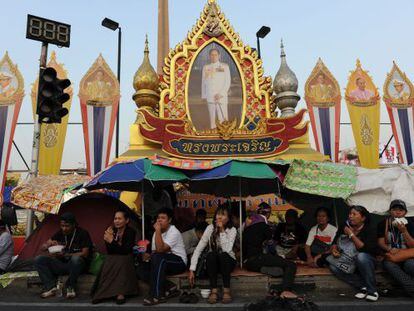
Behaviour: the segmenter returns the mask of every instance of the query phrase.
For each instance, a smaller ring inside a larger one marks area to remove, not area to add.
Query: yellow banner
[[[378,168],[379,164],[379,140],[380,118],[380,97],[377,89],[368,73],[361,68],[360,60],[357,60],[356,69],[351,72],[346,90],[346,100],[352,126],[353,133],[360,161],[362,167],[369,168]]]
[[[67,128],[69,113],[62,119],[62,124],[41,124],[40,133],[39,168],[39,175],[58,175],[60,171]],[[47,66],[54,68],[57,72],[58,79],[63,79],[67,78],[67,73],[62,64],[56,62],[56,53],[53,51]],[[32,99],[33,113],[35,113],[37,100],[38,80],[36,80],[32,87],[32,91],[31,95]],[[63,105],[70,113],[70,109],[72,100],[72,89],[71,86],[66,92],[71,96],[69,100]]]

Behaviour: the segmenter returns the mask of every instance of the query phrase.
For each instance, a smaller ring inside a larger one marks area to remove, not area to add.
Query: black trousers
[[[293,262],[285,259],[277,255],[267,254],[260,254],[260,255],[249,258],[245,263],[246,268],[251,271],[260,272],[262,267],[278,267],[282,268],[284,272],[282,284],[283,290],[292,290],[296,272],[296,264]]]
[[[206,263],[207,272],[209,279],[211,288],[217,288],[217,280],[219,272],[222,276],[223,280],[223,288],[230,288],[231,273],[234,269],[236,265],[236,260],[232,258],[229,254],[225,252],[221,253],[214,252],[210,252],[207,256]]]
[[[165,297],[165,292],[171,288],[174,284],[166,279],[166,275],[171,275],[183,273],[188,268],[182,259],[182,258],[173,254],[165,253],[153,253],[151,256],[150,266],[148,270],[140,269],[137,271],[140,279],[146,282],[149,282],[150,288],[150,296],[157,298]]]

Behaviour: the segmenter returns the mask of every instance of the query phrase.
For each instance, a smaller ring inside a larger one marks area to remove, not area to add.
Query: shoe
[[[376,293],[368,294],[367,293],[366,299],[367,301],[374,302],[378,301],[379,297],[379,296],[378,292],[374,292]]]
[[[66,293],[66,298],[68,299],[72,299],[76,297],[76,293],[74,289],[70,287],[68,287]]]
[[[124,298],[120,299],[117,298],[116,300],[116,304],[119,305],[125,304],[126,300],[125,296]]]
[[[358,299],[365,299],[367,296],[367,288],[363,287],[365,288],[361,288],[361,289],[357,294],[356,293],[354,297]]]
[[[47,298],[52,297],[56,295],[58,288],[56,287],[54,287],[41,293],[40,296],[42,298]]]

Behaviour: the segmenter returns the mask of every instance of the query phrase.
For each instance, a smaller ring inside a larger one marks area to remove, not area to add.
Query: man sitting
[[[72,299],[76,297],[75,291],[79,275],[86,270],[92,250],[92,242],[89,233],[78,226],[75,217],[72,213],[65,213],[60,218],[60,230],[51,237],[42,247],[42,251],[48,251],[47,254],[36,257],[34,265],[39,274],[45,290],[41,293],[41,298],[48,298],[56,295],[57,289],[57,277],[61,275],[69,275],[66,284],[66,298]],[[58,252],[50,252],[49,247],[62,245],[63,249]]]
[[[200,223],[196,223],[195,228],[186,231],[182,233],[182,236],[185,247],[185,250],[188,257],[191,257],[201,238],[204,232],[208,225],[208,223],[206,222],[198,222]]]
[[[138,273],[141,280],[149,281],[150,287],[150,294],[148,298],[144,299],[144,305],[154,305],[165,301],[167,296],[171,297],[166,291],[172,292],[174,284],[166,281],[166,275],[183,273],[187,267],[187,257],[183,240],[180,231],[172,224],[173,210],[168,208],[162,208],[157,211],[157,219],[154,225],[155,232],[152,238],[152,254],[145,253],[143,257],[144,262],[150,262],[149,271],[139,270]],[[145,264],[142,268],[145,270]]]
[[[6,270],[10,264],[13,256],[14,250],[14,245],[13,240],[11,235],[7,229],[6,225],[3,220],[0,219],[0,274],[3,274]]]

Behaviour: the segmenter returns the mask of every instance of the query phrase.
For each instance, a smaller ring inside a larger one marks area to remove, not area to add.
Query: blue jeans
[[[414,297],[414,259],[409,259],[404,262],[400,263],[395,263],[388,261],[384,260],[383,264],[384,268],[403,288],[410,296]]]
[[[356,272],[352,274],[348,274],[339,269],[331,264],[329,267],[332,272],[336,277],[352,286],[357,289],[360,290],[365,287],[368,293],[372,294],[377,292],[376,284],[375,269],[376,260],[373,256],[367,253],[359,253],[356,259],[355,263],[357,268]]]
[[[69,275],[66,284],[67,287],[76,288],[77,282],[78,277],[83,271],[86,267],[86,262],[84,258],[79,256],[73,256],[66,262],[60,260],[52,257],[46,256],[39,256],[35,258],[34,265],[44,286],[45,290],[49,290],[56,286],[57,277],[61,275]]]

